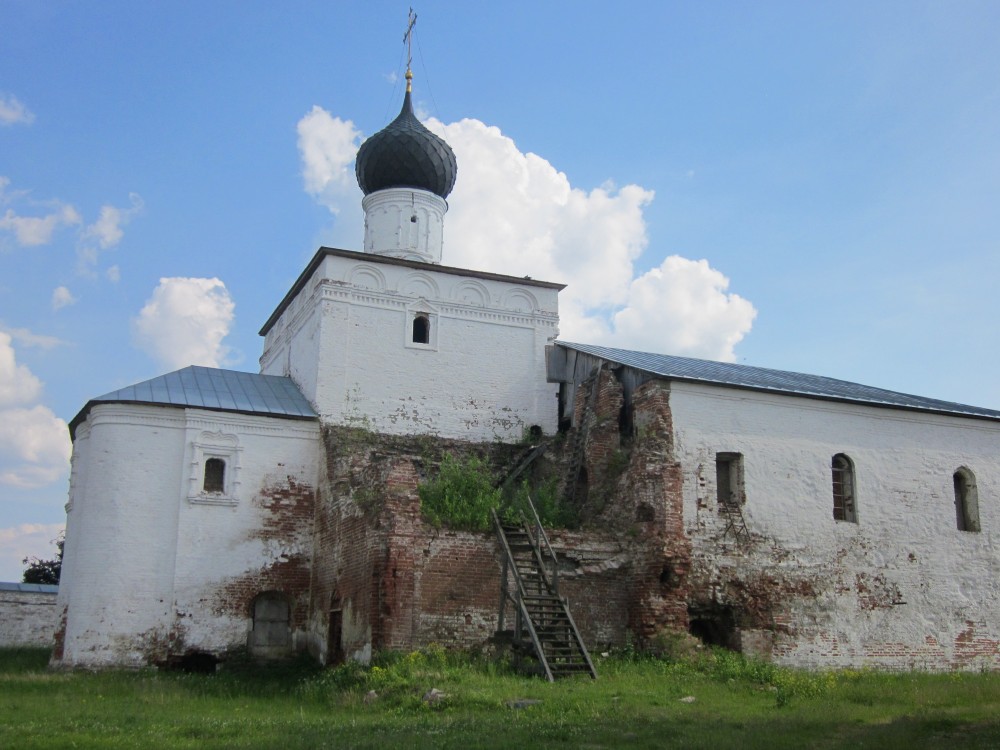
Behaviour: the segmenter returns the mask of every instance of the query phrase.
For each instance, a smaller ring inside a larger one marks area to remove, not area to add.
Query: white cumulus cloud
[[[56,311],[76,303],[77,299],[66,286],[58,286],[53,292],[51,300],[52,310]]]
[[[144,207],[144,203],[141,197],[135,193],[129,193],[130,206],[126,208],[121,208],[106,204],[101,207],[98,219],[84,230],[84,238],[96,240],[101,249],[108,249],[118,244],[124,235],[123,229]]]
[[[0,331],[0,483],[22,487],[37,487],[52,483],[67,474],[71,445],[66,422],[59,418],[47,407],[40,405],[31,406],[41,395],[42,383],[26,366],[17,364],[11,333]],[[32,345],[47,346],[56,338],[31,335]]]
[[[8,406],[25,404],[33,402],[41,395],[42,383],[26,366],[17,363],[11,334],[0,330],[0,408]]]
[[[630,348],[729,361],[734,359],[733,348],[750,330],[756,311],[751,303],[738,295],[726,292],[730,281],[720,272],[711,268],[706,260],[694,261],[674,255],[665,259],[661,265],[636,278],[630,285],[627,305],[612,316],[612,329],[596,336],[595,343],[614,345],[625,340]]]
[[[633,184],[618,187],[610,183],[588,190],[573,186],[567,177],[541,156],[523,152],[497,128],[469,118],[448,125],[432,119],[425,124],[453,147],[459,164],[459,176],[450,200],[445,227],[444,262],[450,265],[567,283],[560,295],[560,334],[563,339],[723,360],[735,360],[734,346],[750,331],[756,312],[750,302],[728,291],[729,280],[705,260],[693,261],[674,255],[640,276],[634,266],[649,244],[643,210],[654,198],[653,192]],[[351,165],[362,137],[353,125],[316,107],[299,122],[299,148],[303,160],[306,191],[337,215],[340,223],[360,201]],[[348,246],[361,246],[360,230]]]
[[[94,268],[99,260],[100,252],[114,247],[123,239],[125,226],[144,209],[144,202],[137,193],[129,193],[129,207],[118,207],[108,204],[102,205],[97,220],[89,225],[81,232],[79,245],[77,250],[78,270],[82,275],[91,277],[95,276]],[[110,280],[116,281],[121,277],[117,265],[105,272]]]
[[[56,229],[61,226],[67,226],[79,224],[81,220],[79,215],[75,208],[69,205],[58,205],[55,210],[43,216],[21,216],[9,208],[0,220],[0,229],[13,232],[18,243],[23,246],[35,246],[49,244]]]
[[[15,124],[31,124],[35,118],[34,114],[21,102],[17,98],[12,95],[0,94],[0,125],[8,126]]]
[[[176,278],[162,278],[143,308],[133,322],[133,334],[136,345],[165,367],[177,369],[190,365],[218,367],[228,363],[230,348],[222,343],[229,332],[234,318],[234,304],[223,282],[216,278]]]
[[[306,191],[337,214],[342,206],[341,199],[347,193],[355,194],[357,190],[353,166],[355,156],[360,144],[362,135],[351,121],[333,117],[317,105],[297,123],[298,145],[303,163],[303,177]]]
[[[72,446],[66,422],[55,415],[48,407],[37,405],[30,408],[16,408],[0,411],[0,483],[22,487],[38,487],[53,483],[67,473]]]

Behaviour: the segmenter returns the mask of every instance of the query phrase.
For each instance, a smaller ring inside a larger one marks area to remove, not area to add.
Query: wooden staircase
[[[517,658],[527,657],[536,660],[535,669],[551,681],[561,677],[585,673],[596,679],[597,674],[565,600],[558,594],[558,572],[557,561],[529,497],[527,504],[533,523],[527,522],[522,514],[518,523],[504,523],[494,510],[493,523],[502,553],[501,593],[497,635],[509,638]],[[513,630],[506,630],[506,614],[508,602],[512,605],[514,617]]]

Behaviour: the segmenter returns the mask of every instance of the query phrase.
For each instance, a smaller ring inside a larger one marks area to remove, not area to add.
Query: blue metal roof
[[[0,582],[0,591],[12,591],[32,593],[45,593],[56,594],[58,591],[58,585],[39,584],[31,583],[7,582]]]
[[[557,345],[669,379],[697,382],[809,397],[852,402],[884,407],[910,409],[1000,420],[1000,411],[901,393],[826,377],[736,364],[558,341]]]
[[[70,423],[71,434],[75,433],[75,427],[84,420],[92,405],[103,403],[133,403],[200,408],[288,418],[315,419],[318,415],[290,378],[197,366],[190,366],[183,369],[126,387],[92,399]]]

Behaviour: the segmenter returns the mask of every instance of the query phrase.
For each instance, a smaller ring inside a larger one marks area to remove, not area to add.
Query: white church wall
[[[261,361],[263,374],[290,374],[325,421],[362,426],[391,434],[426,433],[472,440],[518,440],[528,426],[539,425],[550,435],[557,427],[557,385],[546,383],[544,351],[558,333],[557,287],[480,274],[443,271],[425,264],[391,263],[373,256],[349,253],[326,256],[297,297],[268,332]],[[430,325],[427,344],[413,342],[413,318],[425,314]],[[319,323],[305,312],[309,307],[318,311]],[[315,355],[299,359],[297,354],[311,348]]]
[[[279,592],[291,603],[305,607],[311,557],[313,502],[318,473],[319,429],[316,422],[240,415],[188,410],[185,428],[189,488],[180,502],[174,592],[177,637],[183,637],[185,648],[215,652],[246,644],[254,596],[269,591]],[[217,455],[230,459],[231,484],[221,498],[201,492],[206,457]]]
[[[86,481],[74,481],[67,526],[65,568],[68,577],[60,588],[60,604],[66,616],[62,637],[62,657],[54,660],[65,666],[140,665],[193,650],[216,652],[247,644],[253,597],[266,590],[284,591],[293,602],[308,585],[313,492],[317,479],[318,423],[193,409],[111,404],[94,406],[78,429],[74,446],[74,473]],[[226,462],[223,491],[205,491],[204,466],[209,457]]]
[[[670,399],[676,437],[676,453],[684,469],[684,514],[700,582],[719,589],[701,594],[720,598],[727,579],[738,578],[750,596],[775,598],[773,657],[794,666],[854,666],[868,664],[891,668],[977,668],[1000,663],[1000,556],[995,545],[1000,523],[1000,466],[1000,425],[990,421],[877,408],[673,382]],[[745,502],[742,511],[753,540],[746,544],[720,539],[726,524],[716,496],[716,453],[734,452],[743,456]],[[834,520],[831,459],[842,452],[854,463],[858,522]],[[980,533],[957,530],[953,475],[961,466],[973,470],[978,488]],[[747,630],[747,643],[761,635]]]
[[[67,615],[64,626],[62,664],[69,666],[138,665],[145,663],[147,638],[155,639],[169,631],[171,609],[173,568],[177,537],[177,499],[180,489],[178,469],[183,464],[184,444],[177,411],[138,406],[100,405],[93,407],[86,421],[77,427],[74,452],[84,455],[84,462],[74,459],[74,467],[82,480],[74,484],[67,521],[64,567],[68,576],[61,581],[58,604]]]

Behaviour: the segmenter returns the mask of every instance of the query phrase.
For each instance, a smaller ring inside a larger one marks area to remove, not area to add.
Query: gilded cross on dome
[[[412,79],[413,77],[411,69],[412,59],[412,34],[417,18],[417,16],[411,6],[409,9],[407,30],[404,34],[403,42],[407,45],[407,66],[405,76],[407,81],[406,92],[412,92]]]

